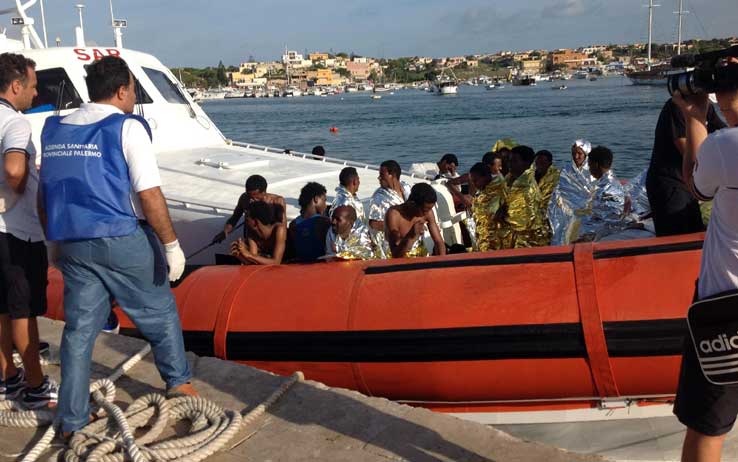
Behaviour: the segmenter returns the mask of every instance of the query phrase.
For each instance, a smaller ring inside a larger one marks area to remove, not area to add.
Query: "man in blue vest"
[[[113,297],[152,346],[156,365],[170,394],[196,394],[189,381],[192,375],[186,359],[180,322],[167,277],[167,263],[170,281],[177,280],[184,272],[185,258],[177,240],[160,187],[161,182],[151,140],[151,132],[145,120],[132,114],[136,102],[135,81],[125,61],[117,57],[105,57],[88,66],[86,80],[91,103],[83,104],[79,110],[65,117],[48,117],[42,133],[42,160],[39,208],[47,239],[57,243],[57,265],[63,274],[65,289],[64,305],[66,322],[61,345],[62,380],[58,408],[61,431],[68,435],[84,427],[89,421],[89,384],[92,353],[96,337],[105,324]],[[161,251],[160,242],[164,244],[164,256]]]

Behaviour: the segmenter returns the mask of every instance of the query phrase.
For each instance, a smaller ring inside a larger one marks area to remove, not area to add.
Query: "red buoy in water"
[[[333,126],[334,127],[330,127],[329,131],[333,133],[337,133],[339,131],[337,127]]]

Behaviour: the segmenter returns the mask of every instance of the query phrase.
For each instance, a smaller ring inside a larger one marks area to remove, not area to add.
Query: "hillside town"
[[[595,79],[599,76],[620,75],[627,71],[642,69],[649,64],[645,52],[646,44],[637,43],[624,45],[591,45],[574,49],[511,51],[499,51],[495,53],[445,57],[418,56],[390,59],[361,56],[353,53],[303,52],[286,49],[280,60],[268,61],[247,60],[238,66],[225,67],[222,63],[217,67],[201,70],[190,68],[176,70],[184,83],[198,99],[241,97],[254,97],[324,95],[345,92],[368,91],[376,92],[389,91],[409,86],[433,91],[435,81],[445,79],[455,84],[486,85],[490,88],[510,82],[515,85],[529,85],[541,80],[566,80],[570,78],[584,78]],[[681,44],[681,52],[700,52],[738,44],[738,37],[720,39],[687,41]],[[678,43],[653,45],[653,60],[666,60],[677,53]]]

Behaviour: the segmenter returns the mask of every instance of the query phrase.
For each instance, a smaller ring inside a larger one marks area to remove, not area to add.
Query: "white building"
[[[304,56],[296,51],[286,51],[282,58],[282,62],[285,64],[296,67],[302,67],[305,61]],[[313,64],[311,61],[309,65]]]

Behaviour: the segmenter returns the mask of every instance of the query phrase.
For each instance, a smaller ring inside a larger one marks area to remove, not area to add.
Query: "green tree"
[[[222,61],[220,61],[218,65],[218,66],[215,77],[218,84],[222,85],[226,85],[228,84],[228,80],[226,72],[226,68]]]

